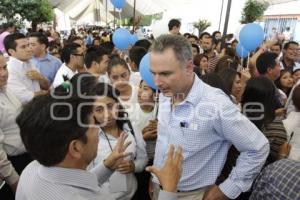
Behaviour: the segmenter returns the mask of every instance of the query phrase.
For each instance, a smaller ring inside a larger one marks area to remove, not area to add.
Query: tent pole
[[[220,31],[221,24],[223,12],[224,0],[222,0],[222,2],[220,14],[219,24],[218,31]]]
[[[116,19],[115,14],[116,10],[114,6],[114,31],[116,28],[116,20],[115,22]]]
[[[228,0],[227,8],[226,12],[226,16],[224,25],[223,34],[222,39],[223,37],[222,44],[222,48],[226,47],[225,46],[225,38],[227,34],[228,25],[230,14],[230,12],[232,0]]]
[[[105,5],[106,19],[106,26],[108,26],[108,18],[107,20],[108,16],[108,0],[106,0]]]
[[[136,0],[134,0],[133,14],[133,24],[132,33],[134,33],[135,26],[135,22],[136,8]]]

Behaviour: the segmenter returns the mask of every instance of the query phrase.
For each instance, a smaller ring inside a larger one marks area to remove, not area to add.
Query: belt
[[[178,193],[183,193],[192,192],[202,189],[200,188],[196,188],[198,189],[188,190],[177,190]],[[159,186],[162,191],[163,189],[163,188],[160,184]]]

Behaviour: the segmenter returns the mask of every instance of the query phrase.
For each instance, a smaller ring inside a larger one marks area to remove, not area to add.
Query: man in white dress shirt
[[[79,69],[83,68],[84,64],[84,60],[85,50],[78,44],[74,43],[70,43],[65,46],[62,51],[62,56],[61,58],[63,63],[62,65],[57,72],[54,79],[52,86],[55,88],[57,87],[65,81],[67,81],[65,79],[71,80],[70,79],[76,74],[77,74]]]
[[[33,97],[46,94],[48,92],[49,86],[48,80],[43,76],[41,74],[36,67],[32,64],[30,60],[32,57],[32,52],[30,46],[29,48],[29,43],[28,39],[23,34],[19,33],[15,33],[7,36],[4,40],[4,43],[6,51],[10,56],[9,60],[7,64],[9,75],[8,82],[7,86],[19,100],[23,105],[30,101]]]
[[[32,161],[31,157],[26,152],[22,141],[20,135],[20,131],[18,126],[15,121],[16,117],[21,109],[21,104],[7,88],[8,71],[7,70],[6,58],[0,52],[0,189],[0,199],[10,200],[14,198],[14,194],[16,190],[18,182],[19,175],[26,166],[26,165]],[[6,183],[2,189],[1,187],[4,180]]]
[[[25,106],[22,112],[17,119],[23,141],[26,148],[36,160],[29,164],[22,173],[19,182],[16,195],[16,200],[67,200],[100,199],[111,200],[104,194],[100,192],[100,186],[108,179],[124,158],[130,154],[124,152],[130,143],[125,142],[127,134],[122,132],[115,147],[109,155],[90,172],[86,170],[87,166],[96,158],[100,131],[92,110],[95,99],[74,97],[63,99],[53,97],[49,95],[46,95],[36,98]],[[167,162],[159,169],[152,166],[147,169],[158,176],[164,190],[160,194],[159,200],[176,200],[176,188],[181,174],[182,152],[181,147],[175,152],[172,145],[166,158]],[[62,92],[62,87],[60,87],[60,95],[68,95],[68,92]],[[80,115],[76,113],[80,107]]]

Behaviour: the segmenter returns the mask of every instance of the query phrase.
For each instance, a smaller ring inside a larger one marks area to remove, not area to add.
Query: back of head
[[[178,27],[177,28],[181,26],[181,22],[177,19],[171,19],[168,24],[169,31],[171,31],[174,27]]]
[[[70,58],[72,54],[76,54],[77,52],[77,48],[78,48],[82,47],[78,44],[74,43],[69,43],[71,44],[68,44],[65,46],[64,47],[62,50],[61,57],[62,62],[66,63],[67,65],[70,61]]]
[[[87,127],[92,109],[92,99],[83,99],[76,97],[65,98],[63,99],[55,98],[50,95],[43,95],[35,98],[27,104],[17,118],[17,123],[20,128],[20,134],[27,151],[31,154],[31,156],[44,166],[53,166],[63,161],[67,155],[70,142],[73,140],[78,139],[85,143],[87,142],[86,132],[88,128]],[[88,103],[87,105],[81,107],[82,103]],[[68,95],[67,91],[65,94],[59,93],[62,95]],[[59,87],[57,88],[62,91],[64,89]]]
[[[169,48],[173,49],[175,56],[179,62],[183,63],[187,63],[189,61],[193,59],[192,50],[191,44],[190,44],[186,38],[180,35],[176,35],[166,34],[158,37],[153,43],[150,49],[150,52],[162,52]]]
[[[138,40],[134,45],[135,46],[142,47],[148,51],[151,45],[151,42],[149,40],[145,39],[140,39],[142,40]]]
[[[277,54],[269,52],[264,52],[257,58],[256,65],[258,71],[261,75],[265,75],[267,72],[268,68],[275,68],[276,64]]]
[[[215,70],[215,73],[218,73],[226,69],[232,69],[237,70],[238,66],[238,64],[236,60],[230,56],[224,55],[226,56],[221,57],[217,63]]]
[[[4,44],[6,52],[10,55],[9,50],[10,49],[16,50],[17,45],[16,40],[21,39],[23,39],[27,37],[23,34],[19,33],[15,33],[13,34],[7,35],[4,40]]]
[[[232,92],[232,87],[234,82],[237,75],[240,77],[242,75],[234,69],[230,68],[228,68],[223,70],[218,73],[221,78],[223,81],[225,86],[230,93]]]
[[[220,89],[228,96],[230,96],[230,92],[229,91],[225,86],[224,82],[218,74],[213,73],[210,73],[206,74],[202,76],[201,75],[201,80],[207,84],[213,87]]]
[[[47,36],[44,34],[40,32],[35,32],[31,33],[27,36],[29,37],[33,37],[37,38],[37,40],[40,44],[44,44],[46,47],[46,49],[49,45],[49,42]]]
[[[130,60],[134,62],[136,65],[138,69],[139,67],[139,65],[143,57],[147,52],[146,49],[142,48],[143,47],[134,46],[130,49],[129,54],[129,56]]]
[[[292,100],[295,107],[298,112],[300,112],[300,85],[297,85],[294,90],[293,93]]]
[[[265,125],[273,121],[275,117],[275,107],[276,103],[275,90],[275,86],[273,82],[269,79],[263,76],[252,78],[247,82],[245,90],[242,96],[241,104],[247,117],[249,117],[252,122],[260,129],[263,124]],[[258,110],[252,110],[256,108]]]

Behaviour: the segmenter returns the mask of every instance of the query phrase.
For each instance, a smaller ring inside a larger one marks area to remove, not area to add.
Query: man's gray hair
[[[191,45],[185,37],[178,35],[166,34],[158,37],[152,44],[150,48],[150,52],[162,52],[169,48],[173,49],[174,52],[176,57],[182,64],[186,64],[190,59],[191,61],[193,57],[192,54],[192,49]]]

